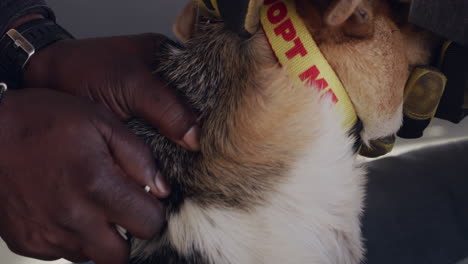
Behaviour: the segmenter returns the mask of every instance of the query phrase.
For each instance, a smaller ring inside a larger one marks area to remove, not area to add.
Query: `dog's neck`
[[[241,39],[223,29],[223,24],[203,24],[197,25],[197,35],[182,46],[174,43],[168,43],[162,47],[157,59],[158,63],[156,71],[168,84],[172,86],[184,97],[197,113],[201,120],[205,119],[207,115],[214,111],[219,111],[219,105],[223,105],[227,99],[234,101],[236,96],[240,96],[244,89],[242,89],[251,78],[255,70],[250,67],[255,64],[251,62],[253,56]]]

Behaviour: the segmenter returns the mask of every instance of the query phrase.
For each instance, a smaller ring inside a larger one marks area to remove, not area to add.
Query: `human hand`
[[[145,34],[143,35],[81,40],[68,40],[60,41],[42,50],[33,56],[24,74],[24,87],[47,87],[84,97],[103,104],[122,120],[126,120],[133,116],[137,116],[147,120],[164,135],[187,149],[194,151],[199,151],[199,128],[196,123],[196,115],[187,107],[183,103],[170,88],[161,83],[152,71],[155,56],[160,46],[167,38],[161,35],[153,34]]]
[[[102,106],[77,97],[46,89],[26,89],[18,91],[8,91],[0,105],[0,135],[0,234],[12,251],[23,256],[46,260],[62,258],[77,262],[93,260],[98,264],[123,264],[128,262],[129,247],[113,227],[117,224],[125,228],[136,237],[148,240],[160,232],[164,222],[164,209],[158,198],[168,197],[168,186],[157,171],[149,150],[143,142],[135,136],[112,114]],[[149,185],[153,195],[148,195],[142,188]]]

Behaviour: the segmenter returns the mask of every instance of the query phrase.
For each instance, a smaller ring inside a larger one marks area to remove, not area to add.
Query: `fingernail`
[[[193,127],[189,129],[189,130],[185,135],[182,140],[183,144],[190,150],[193,151],[200,151],[200,128],[198,125],[194,125]]]
[[[157,191],[156,196],[157,194],[158,198],[167,198],[170,194],[170,189],[169,185],[162,174],[158,171],[155,177],[155,184]]]

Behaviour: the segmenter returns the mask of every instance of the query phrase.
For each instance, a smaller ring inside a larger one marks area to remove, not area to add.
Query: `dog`
[[[162,234],[150,241],[132,240],[132,264],[162,263],[211,264],[286,263],[357,264],[363,260],[364,252],[360,229],[360,216],[363,210],[365,169],[354,148],[357,138],[341,126],[342,116],[333,105],[331,98],[322,96],[314,87],[306,88],[292,81],[285,68],[279,64],[261,27],[247,38],[228,30],[218,18],[202,13],[191,1],[178,18],[175,30],[182,44],[166,43],[157,57],[156,73],[177,91],[196,112],[202,125],[201,152],[193,153],[178,146],[162,136],[142,119],[131,120],[127,125],[150,146],[160,168],[172,189],[170,197],[164,201],[167,208],[167,225]],[[404,88],[412,66],[426,63],[430,59],[431,43],[425,32],[416,31],[399,17],[393,4],[385,0],[293,0],[298,12],[325,57],[344,85],[363,125],[360,137],[364,143],[396,133],[401,125]],[[258,1],[253,5],[259,10],[269,1]]]

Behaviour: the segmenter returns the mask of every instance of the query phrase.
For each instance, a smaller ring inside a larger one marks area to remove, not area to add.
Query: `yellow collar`
[[[265,0],[261,10],[261,22],[264,31],[273,51],[281,64],[286,67],[289,74],[293,79],[301,85],[308,87],[313,86],[320,90],[322,95],[330,95],[335,106],[341,112],[344,117],[343,127],[350,131],[359,121],[352,103],[340,80],[321,52],[319,48],[309,32],[306,26],[296,11],[296,7],[294,1],[286,0]]]

